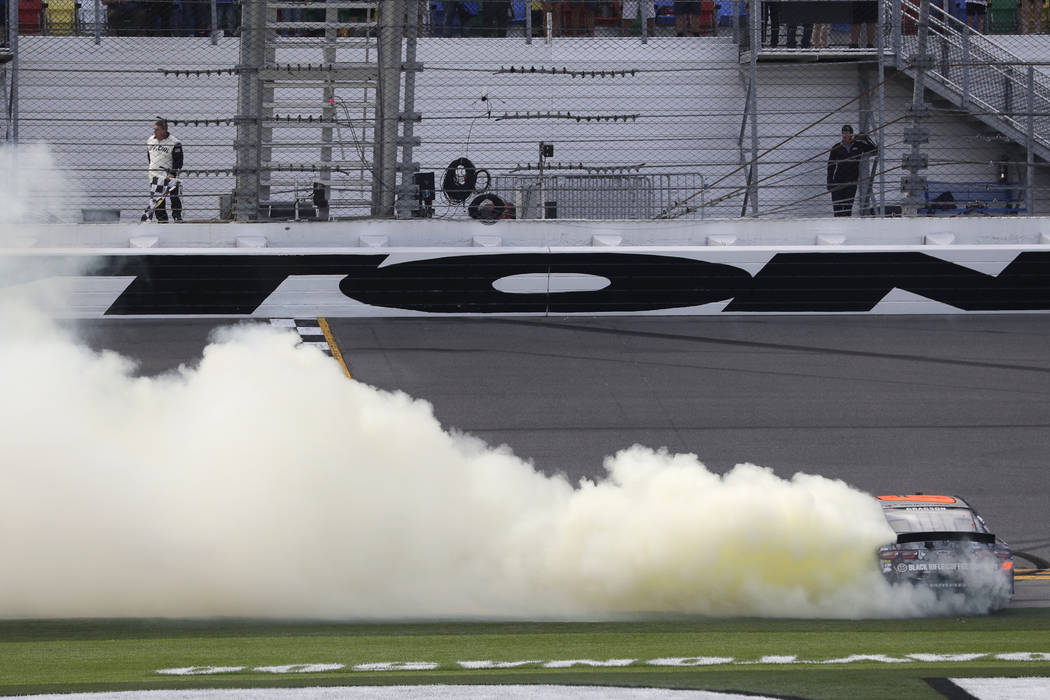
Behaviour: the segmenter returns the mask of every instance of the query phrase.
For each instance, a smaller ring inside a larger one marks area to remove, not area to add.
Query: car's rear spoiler
[[[996,535],[989,533],[949,531],[942,532],[913,532],[898,534],[897,543],[903,543],[925,541],[973,541],[988,544],[994,544],[996,540]]]

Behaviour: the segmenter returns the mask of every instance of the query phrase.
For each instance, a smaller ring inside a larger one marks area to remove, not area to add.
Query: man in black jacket
[[[827,169],[827,188],[831,193],[835,217],[844,216],[851,217],[853,204],[857,189],[857,183],[860,178],[860,161],[865,154],[876,151],[877,147],[868,136],[862,134],[854,139],[852,126],[847,124],[842,127],[842,140],[831,149]]]

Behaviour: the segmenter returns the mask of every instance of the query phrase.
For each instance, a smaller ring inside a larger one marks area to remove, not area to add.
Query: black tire
[[[446,168],[441,188],[450,201],[460,203],[466,201],[469,196],[474,193],[477,182],[478,171],[472,162],[466,158],[460,158],[455,160]],[[462,179],[458,174],[461,167],[464,171]]]
[[[492,193],[485,193],[473,199],[468,208],[468,212],[471,218],[486,221],[495,221],[503,218],[506,211],[506,204],[502,198]],[[491,202],[492,207],[482,207],[487,202]]]

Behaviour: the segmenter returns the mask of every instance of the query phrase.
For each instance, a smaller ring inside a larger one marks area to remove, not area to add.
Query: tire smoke
[[[546,476],[505,449],[442,429],[426,402],[345,379],[336,363],[292,334],[255,323],[222,329],[197,365],[155,378],[135,377],[133,362],[110,352],[95,353],[26,307],[5,305],[0,315],[8,332],[0,341],[0,418],[8,428],[0,453],[0,617],[146,616],[244,616],[354,618],[464,617],[604,619],[644,614],[858,617],[911,615],[931,612],[926,595],[891,589],[877,571],[873,551],[893,536],[875,500],[841,482],[803,473],[784,480],[765,468],[743,463],[723,476],[708,471],[695,457],[636,446],[606,459],[606,479],[572,485],[564,478]]]
[[[605,459],[606,478],[578,483],[545,475],[504,448],[441,427],[427,402],[346,379],[337,363],[288,332],[255,323],[219,330],[197,364],[157,377],[137,377],[133,361],[111,352],[94,352],[48,318],[77,270],[29,270],[17,254],[0,252],[0,420],[6,429],[0,448],[0,618],[119,616],[209,617],[600,619],[676,614],[859,618],[984,612],[928,590],[890,587],[878,571],[875,550],[895,538],[875,500],[843,482],[801,473],[785,480],[766,468],[743,463],[722,476],[708,471],[696,456],[635,446]],[[0,247],[10,246],[46,213],[0,208]],[[21,198],[21,185],[0,179],[0,193]],[[25,172],[25,160],[0,171]]]
[[[55,163],[48,147],[44,144],[0,145],[0,233],[0,248],[18,246],[24,233],[24,226],[13,226],[19,224],[49,223],[60,220],[64,202],[78,200],[79,183],[74,172],[60,169]]]

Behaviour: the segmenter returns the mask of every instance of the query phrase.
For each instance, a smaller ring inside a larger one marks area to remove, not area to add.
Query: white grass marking
[[[632,688],[550,685],[428,685],[424,686],[371,686],[337,687],[169,690],[60,694],[28,696],[38,700],[186,700],[362,700],[774,700],[765,696],[697,690],[679,690],[656,688]]]
[[[1020,677],[1016,678],[950,678],[953,683],[974,697],[980,700],[1015,700],[1019,698],[1045,698],[1050,697],[1050,677]]]

